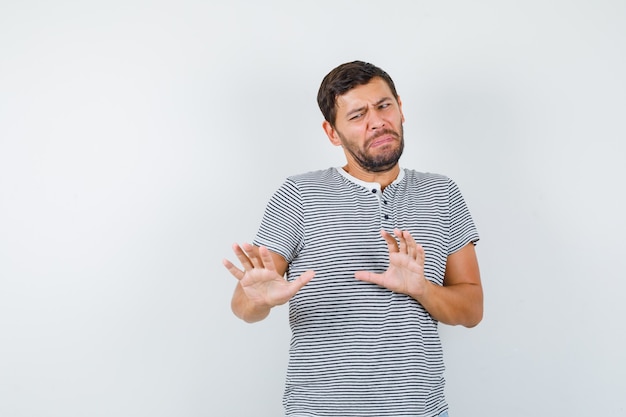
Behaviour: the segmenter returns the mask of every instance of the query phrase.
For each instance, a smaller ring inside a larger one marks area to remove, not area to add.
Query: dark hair
[[[336,116],[336,101],[337,97],[344,94],[355,87],[369,83],[373,78],[378,77],[382,78],[388,85],[395,99],[399,98],[398,97],[393,80],[386,72],[372,64],[361,61],[355,61],[342,64],[330,71],[324,78],[318,91],[317,99],[318,105],[324,117],[331,125],[335,126]]]

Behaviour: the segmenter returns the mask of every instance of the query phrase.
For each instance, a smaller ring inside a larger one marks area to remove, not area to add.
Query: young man
[[[232,245],[242,268],[225,259],[223,264],[238,281],[232,299],[232,311],[248,323],[265,319],[272,307],[288,302],[292,339],[283,403],[286,416],[328,416],[347,417],[418,416],[431,417],[448,415],[444,396],[443,355],[437,328],[438,322],[473,327],[482,320],[483,298],[479,269],[474,247],[479,238],[468,209],[456,184],[445,176],[418,172],[398,166],[404,145],[402,104],[390,75],[372,64],[356,61],[339,65],[324,78],[318,93],[318,103],[324,117],[323,129],[333,145],[343,147],[347,165],[289,177],[271,198],[253,244]]]

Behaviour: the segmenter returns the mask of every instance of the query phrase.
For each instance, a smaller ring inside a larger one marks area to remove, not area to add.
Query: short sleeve
[[[296,183],[288,178],[277,190],[270,199],[266,207],[260,226],[253,243],[258,246],[265,246],[270,250],[283,256],[289,263],[294,259],[301,248],[303,243],[304,229],[304,224],[302,198]]]
[[[450,213],[450,234],[449,255],[459,250],[470,242],[475,244],[479,239],[479,235],[470,212],[458,186],[453,180],[449,179],[448,184],[449,207]]]

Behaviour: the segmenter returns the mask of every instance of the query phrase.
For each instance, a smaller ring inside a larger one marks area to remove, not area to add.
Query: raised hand
[[[288,282],[284,277],[287,265],[281,257],[280,259],[285,263],[278,268],[269,250],[264,246],[259,247],[246,243],[241,244],[233,244],[233,250],[240,262],[243,269],[237,267],[227,259],[223,259],[223,264],[230,273],[239,281],[239,285],[245,296],[246,309],[270,309],[275,306],[283,304],[290,300],[301,288],[313,278],[315,272],[311,271],[304,272],[296,281]]]
[[[395,292],[406,294],[416,298],[424,294],[428,283],[424,276],[424,261],[425,257],[423,247],[417,244],[409,232],[398,229],[394,229],[394,236],[381,229],[381,234],[387,243],[389,251],[389,267],[384,273],[380,274],[364,271],[356,271],[355,278],[361,280],[377,284]]]

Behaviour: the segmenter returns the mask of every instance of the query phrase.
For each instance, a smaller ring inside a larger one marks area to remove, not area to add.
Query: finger
[[[262,246],[258,248],[258,252],[261,260],[264,267],[272,271],[276,271],[275,265],[272,257],[267,247]]]
[[[381,235],[387,243],[388,249],[390,253],[397,252],[399,251],[398,247],[398,243],[394,237],[391,234],[384,230],[381,230]]]
[[[409,231],[405,230],[401,232],[405,243],[406,241],[407,252],[410,256],[418,261],[423,267],[425,256],[423,247],[417,243]]]
[[[248,257],[246,253],[242,247],[238,244],[234,243],[232,246],[233,251],[239,260],[244,270],[249,270],[253,268],[254,266]]]
[[[422,267],[423,269],[425,262],[425,251],[422,245],[416,243],[416,259]]]
[[[361,281],[368,282],[380,285],[382,286],[383,283],[382,274],[378,274],[367,271],[356,271],[354,275],[356,279]]]
[[[410,233],[410,232],[406,231],[403,231],[403,237],[406,243],[407,251],[408,254],[411,258],[416,259],[417,255],[417,244]]]
[[[233,263],[226,259],[223,259],[222,262],[223,264],[226,268],[237,280],[241,280],[245,274],[245,272],[236,267]]]
[[[258,247],[254,245],[245,242],[241,245],[251,263],[255,268],[263,268],[264,266],[262,261],[259,255]]]
[[[306,271],[302,274],[296,279],[290,283],[294,290],[293,294],[297,293],[297,292],[309,282],[311,281],[315,274],[313,270],[309,270],[307,271]]]
[[[282,294],[277,300],[277,305],[286,303],[295,296],[297,292],[309,282],[311,281],[315,274],[313,270],[310,270],[305,272],[291,282],[288,282],[287,286]]]
[[[398,229],[394,229],[394,234],[398,240],[399,252],[402,253],[408,253],[407,243],[402,230]]]

